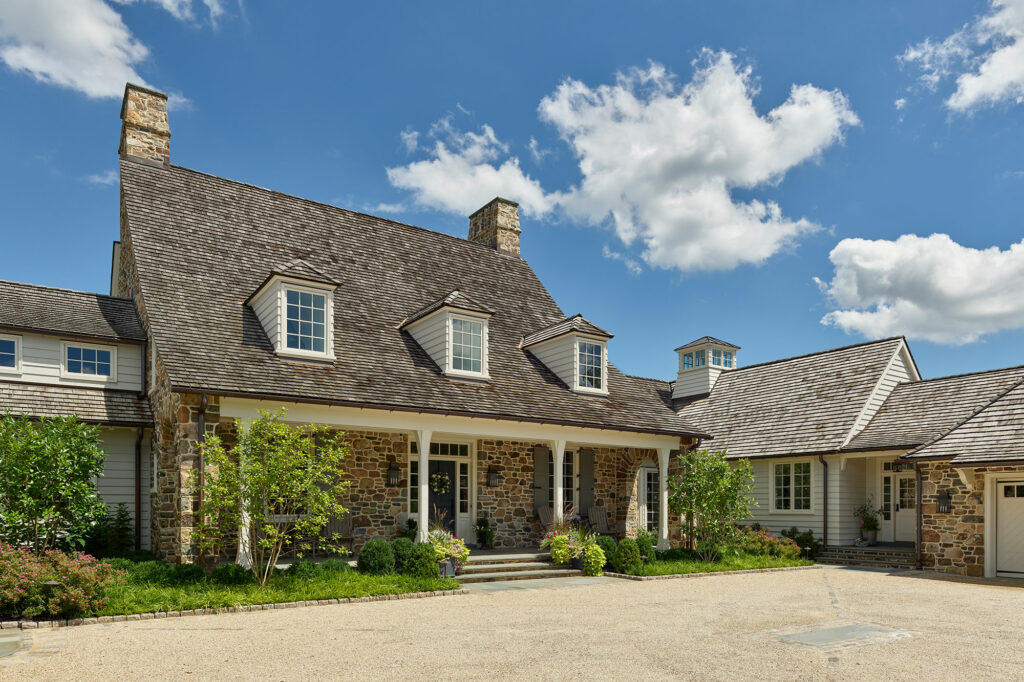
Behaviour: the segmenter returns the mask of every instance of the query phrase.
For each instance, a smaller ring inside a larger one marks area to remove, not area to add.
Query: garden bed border
[[[803,566],[771,567],[765,568],[707,572],[645,576],[634,575],[611,572],[603,572],[604,576],[629,580],[640,581],[693,578],[726,575],[761,573],[778,572],[821,568],[820,564],[814,564]]]
[[[45,620],[24,619],[0,621],[0,630],[71,627],[86,625],[148,620],[204,615],[213,615],[318,606],[425,598],[469,594],[469,590],[465,588],[456,589],[344,598],[269,603],[210,608],[99,616],[71,619]]]

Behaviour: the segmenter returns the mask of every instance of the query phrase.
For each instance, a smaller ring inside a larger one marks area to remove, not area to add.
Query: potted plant
[[[854,515],[859,519],[861,536],[869,546],[875,545],[877,541],[877,535],[880,525],[879,520],[880,510],[873,507],[868,503],[864,503],[855,510]]]
[[[455,577],[456,573],[463,567],[468,560],[470,552],[464,541],[454,535],[445,528],[444,515],[442,512],[429,531],[429,541],[434,549],[439,566],[441,577]]]
[[[491,527],[487,518],[482,517],[477,519],[474,529],[476,536],[478,548],[482,548],[493,549],[494,533],[494,529]]]

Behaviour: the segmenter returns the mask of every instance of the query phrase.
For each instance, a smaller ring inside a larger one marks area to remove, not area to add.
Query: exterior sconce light
[[[937,496],[937,511],[940,513],[951,513],[951,498],[948,491],[945,491]]]
[[[390,463],[387,473],[387,485],[390,487],[397,487],[400,482],[401,471],[400,470],[395,462]]]
[[[499,484],[497,468],[494,466],[489,466],[487,472],[487,487],[497,487]]]

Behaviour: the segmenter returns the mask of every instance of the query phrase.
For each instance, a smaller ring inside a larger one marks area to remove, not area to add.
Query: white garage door
[[[998,576],[1024,578],[1024,481],[997,482],[996,519],[997,528],[996,535],[996,571]]]

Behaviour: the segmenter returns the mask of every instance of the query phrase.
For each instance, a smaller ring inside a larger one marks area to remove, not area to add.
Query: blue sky
[[[946,3],[602,3],[231,3],[226,0],[8,1],[0,3],[0,122],[7,133],[0,144],[1,278],[105,292],[109,285],[110,244],[119,234],[116,170],[120,96],[125,79],[134,78],[171,93],[172,163],[464,236],[469,212],[497,193],[522,202],[523,253],[567,314],[579,312],[615,334],[609,357],[625,372],[667,378],[675,373],[674,347],[706,333],[739,344],[744,365],[904,332],[925,377],[1024,364],[1024,42],[1024,1]]]

